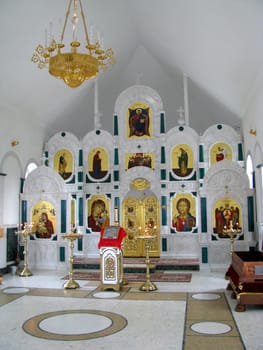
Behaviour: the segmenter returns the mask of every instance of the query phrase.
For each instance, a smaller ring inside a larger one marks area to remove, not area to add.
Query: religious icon
[[[128,108],[128,123],[127,121],[128,129],[128,137],[139,137],[141,138],[146,137],[150,137],[151,135],[152,125],[151,120],[151,118],[152,120],[150,107],[146,104],[141,102],[137,102],[132,105]]]
[[[40,202],[34,207],[32,211],[33,229],[37,238],[47,239],[52,238],[55,232],[55,222],[56,224],[55,210],[52,204],[48,202],[44,201]]]
[[[70,151],[65,149],[61,149],[55,154],[54,161],[54,168],[64,180],[67,180],[72,174],[72,155]]]
[[[109,226],[110,222],[109,214],[108,212],[108,208],[106,204],[106,201],[98,196],[93,196],[95,197],[92,202],[89,203],[89,204],[88,227],[92,229],[91,230],[95,232],[99,232],[104,228],[108,226]]]
[[[231,160],[232,160],[232,152],[231,148],[228,144],[220,142],[213,145],[213,146],[211,149],[210,154],[211,164],[214,164],[221,161],[226,159]]]
[[[143,166],[148,167],[153,169],[154,167],[154,153],[148,153],[139,152],[135,153],[130,153],[126,154],[126,160],[125,169],[127,170],[133,167],[138,166]]]
[[[97,148],[92,150],[89,154],[88,165],[88,170],[91,177],[95,179],[100,179],[104,178],[107,174],[108,170],[108,159],[107,152],[102,148]]]
[[[233,199],[227,198],[228,199],[223,199],[219,201],[215,204],[213,214],[214,212],[213,223],[213,232],[219,235],[218,236],[218,237],[223,238],[227,238],[229,237],[224,234],[224,229],[229,229],[231,225],[234,229],[239,229],[242,227],[241,222],[241,209],[239,203]]]
[[[177,196],[177,197],[173,203],[176,209],[176,210],[173,211],[172,223],[172,227],[173,227],[179,232],[187,232],[192,231],[195,226],[196,228],[196,218],[191,212],[192,208],[194,210],[191,206],[193,202],[193,198],[191,198],[185,194],[185,195],[181,196]]]
[[[172,169],[175,175],[179,176],[180,177],[185,177],[191,174],[193,170],[193,154],[192,150],[188,145],[184,144],[180,144],[175,146],[171,154],[172,160],[171,158]]]

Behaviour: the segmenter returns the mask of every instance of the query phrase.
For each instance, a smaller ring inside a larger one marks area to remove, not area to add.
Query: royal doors
[[[155,236],[151,240],[151,244],[149,252],[149,256],[160,257],[160,228],[159,207],[159,203],[157,199],[153,194],[145,197],[138,195],[138,197],[126,197],[122,206],[122,220],[123,226],[126,232],[126,237],[123,244],[123,255],[126,257],[145,257],[146,254],[145,249],[145,242],[142,236],[149,235]]]

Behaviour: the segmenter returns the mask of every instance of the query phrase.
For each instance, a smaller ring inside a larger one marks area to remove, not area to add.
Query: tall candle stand
[[[83,236],[82,234],[74,233],[72,229],[71,233],[63,235],[62,234],[62,238],[67,239],[69,242],[70,251],[69,264],[69,279],[64,285],[64,289],[75,289],[80,287],[78,283],[73,279],[73,262],[74,258],[73,254],[74,242],[75,240],[80,238]]]
[[[28,237],[33,234],[32,230],[33,228],[33,224],[27,223],[27,222],[21,225],[18,225],[18,230],[15,232],[22,237],[23,237],[24,249],[23,253],[24,255],[24,266],[23,270],[19,273],[19,276],[24,277],[32,276],[32,272],[28,269]]]
[[[234,249],[234,243],[239,233],[241,233],[241,228],[238,227],[239,224],[237,222],[234,228],[233,223],[231,219],[229,225],[230,226],[224,226],[223,231],[223,233],[227,235],[229,237],[230,247],[230,256],[232,257]]]
[[[141,285],[139,289],[142,291],[150,292],[148,291],[154,291],[158,289],[156,285],[150,280],[150,262],[149,251],[151,246],[151,242],[154,238],[158,237],[151,231],[153,231],[157,230],[156,229],[155,225],[154,227],[146,227],[145,230],[145,234],[139,236],[136,238],[143,239],[145,245],[146,255],[145,259],[146,267],[146,278],[145,282]],[[139,226],[139,231],[141,231],[141,229]]]

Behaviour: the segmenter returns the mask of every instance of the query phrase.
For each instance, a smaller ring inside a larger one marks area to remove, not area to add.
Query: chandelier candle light
[[[48,67],[51,75],[59,79],[63,79],[64,81],[69,87],[74,88],[80,86],[85,80],[89,80],[94,78],[98,75],[100,70],[105,71],[109,64],[114,64],[115,62],[114,52],[111,48],[104,50],[103,45],[103,40],[98,32],[97,40],[94,43],[92,42],[91,33],[89,37],[81,0],[69,0],[69,3],[61,36],[58,44],[52,37],[52,33],[50,36],[50,44],[38,45],[32,57],[32,62],[37,63],[40,69]],[[61,52],[65,45],[63,42],[68,19],[73,4],[72,23],[72,31],[73,38],[69,52]],[[85,34],[86,43],[84,44],[88,52],[84,53],[78,52],[78,49],[81,45],[77,38],[77,27],[79,19],[78,14],[78,4],[79,6]]]

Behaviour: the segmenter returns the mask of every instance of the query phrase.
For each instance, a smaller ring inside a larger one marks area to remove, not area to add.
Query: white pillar
[[[189,111],[188,94],[188,78],[185,73],[184,76],[184,80],[183,78],[184,85],[183,83],[184,87],[184,104],[185,120],[185,124],[189,126]]]
[[[98,86],[98,82],[97,77],[94,81],[94,126],[95,130],[101,128],[101,122],[100,118],[101,114],[99,113],[99,109]]]

